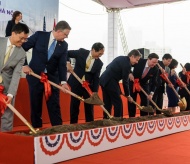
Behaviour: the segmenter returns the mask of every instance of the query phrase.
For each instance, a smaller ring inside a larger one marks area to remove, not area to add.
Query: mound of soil
[[[20,135],[31,136],[31,135],[37,137],[35,136],[48,135],[62,133],[64,133],[78,131],[92,129],[104,127],[114,126],[119,125],[133,123],[159,119],[163,118],[167,118],[168,117],[162,114],[158,114],[160,115],[155,115],[145,116],[130,118],[117,118],[113,117],[112,119],[106,119],[93,121],[88,123],[80,124],[67,124],[56,126],[51,127],[39,130],[37,133],[38,134],[29,134],[22,132],[18,132],[14,134]],[[172,117],[187,115],[189,115],[190,113],[189,111],[182,111],[182,112],[174,114],[173,115]]]

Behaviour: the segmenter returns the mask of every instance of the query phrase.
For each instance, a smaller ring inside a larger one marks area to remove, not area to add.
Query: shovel
[[[100,105],[104,105],[104,103],[99,97],[97,93],[92,93],[91,89],[89,87],[87,82],[80,79],[77,74],[73,71],[70,71],[73,76],[78,80],[87,91],[91,97],[92,96],[95,95],[96,99],[97,102],[98,100],[99,104]]]
[[[169,117],[174,115],[172,113],[172,112],[166,109],[164,109],[164,110],[159,108],[155,102],[151,99],[150,98],[151,103],[156,107],[156,109],[163,113],[164,113],[164,115]],[[148,95],[142,87],[140,86],[141,91],[147,96],[148,99]]]
[[[101,105],[102,103],[98,101],[97,100],[97,96],[96,95],[92,95],[90,98],[86,99],[84,99],[76,94],[68,90],[66,90],[66,94],[67,93],[76,98],[79,99],[79,100],[89,104],[96,105]],[[53,86],[61,90],[61,92],[62,90],[63,92],[62,87],[55,83],[48,80],[49,83]],[[32,72],[29,74],[39,79],[41,79],[41,76],[38,75],[33,72]]]
[[[153,108],[151,107],[153,106],[148,105],[150,106],[141,106],[136,102],[133,100],[132,99],[132,103],[133,103],[137,106],[140,111],[146,112],[150,113],[148,112],[154,112]],[[121,94],[125,97],[126,97],[123,93]]]
[[[10,104],[6,104],[12,111],[13,113],[17,115],[24,124],[28,126],[32,133],[36,134],[37,132],[32,126],[20,113]]]
[[[179,100],[178,104],[181,110],[185,110],[187,107],[187,103],[185,98],[183,98],[181,99],[177,92],[173,86],[174,85],[171,85],[171,87],[175,94]],[[172,84],[171,82],[165,74],[165,72],[164,72],[162,67],[157,63],[157,64],[159,68],[163,74],[165,78],[165,80],[166,80],[168,84]]]
[[[7,108],[5,107],[9,107],[10,110],[19,117],[24,124],[28,126],[31,131],[31,132],[36,134],[37,132],[27,120],[11,105],[12,104],[6,103],[5,99],[6,101],[6,96],[2,95],[1,96],[1,103],[5,103],[3,105],[3,110]],[[1,87],[0,90],[1,88],[0,94],[3,94],[4,87],[2,85]]]
[[[97,93],[92,93],[91,89],[89,88],[88,83],[80,79],[78,75],[73,71],[70,71],[73,76],[78,80],[87,91],[91,97],[93,94],[96,94],[98,96],[98,94]],[[100,105],[100,106],[107,115],[109,118],[110,119],[114,118],[113,117],[113,115],[112,117],[108,111],[107,111],[103,105],[105,103],[101,104]],[[99,97],[98,97],[100,101],[102,102]]]

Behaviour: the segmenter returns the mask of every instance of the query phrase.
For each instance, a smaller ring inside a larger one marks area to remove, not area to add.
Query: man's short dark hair
[[[128,54],[128,57],[131,57],[133,55],[135,57],[141,57],[143,55],[136,49],[131,50]]]
[[[184,66],[186,70],[186,71],[190,71],[190,63],[186,63]]]
[[[55,31],[60,30],[65,30],[66,29],[71,30],[71,28],[69,24],[65,21],[60,21],[56,24],[55,29]]]
[[[148,59],[152,60],[150,59],[154,58],[159,59],[159,56],[155,53],[151,53],[148,55]]]
[[[162,60],[164,59],[168,60],[166,59],[172,59],[172,55],[171,55],[168,53],[167,53],[163,55]]]
[[[172,59],[172,60],[168,67],[171,69],[174,69],[176,66],[177,68],[178,62],[176,59]]]
[[[91,50],[94,49],[96,53],[97,52],[101,50],[104,49],[104,45],[102,43],[98,42],[96,44],[95,42],[92,46]]]
[[[30,33],[29,32],[29,29],[27,25],[22,23],[17,23],[19,24],[15,24],[12,29],[12,32],[16,32],[14,33],[19,34],[23,32],[26,34]]]

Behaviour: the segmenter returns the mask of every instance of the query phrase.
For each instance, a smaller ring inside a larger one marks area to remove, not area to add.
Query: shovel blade
[[[169,110],[162,110],[162,112],[165,116],[169,117],[173,116],[173,113]]]
[[[84,100],[84,102],[89,104],[96,105],[104,105],[103,101],[100,99],[97,93],[93,93],[90,97]]]
[[[142,108],[140,110],[144,112],[149,112],[147,113],[152,112],[153,114],[154,110],[153,107],[149,105],[150,106],[142,106]]]
[[[182,100],[178,102],[178,104],[180,108],[180,110],[184,111],[187,107],[187,103],[185,98],[184,97],[181,99]]]

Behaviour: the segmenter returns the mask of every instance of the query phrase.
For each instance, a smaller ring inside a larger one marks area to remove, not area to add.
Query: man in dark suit
[[[29,66],[25,65],[22,71],[28,74],[32,71],[39,75],[44,71],[47,75],[49,80],[53,82],[62,86],[62,90],[64,91],[67,89],[69,89],[66,82],[67,70],[66,64],[67,60],[68,46],[67,42],[63,39],[67,38],[70,32],[71,28],[66,21],[59,21],[52,32],[37,31],[36,33],[31,36],[25,44],[23,44],[23,48],[27,51],[33,47],[31,62],[30,60]],[[44,89],[44,85],[40,81],[40,80],[30,75],[26,76],[29,86],[30,96],[31,116],[31,120],[33,127],[37,128],[42,127],[42,104]],[[59,89],[55,88],[56,87],[51,87],[52,94],[46,102],[50,119],[51,125],[53,126],[62,124],[62,119],[60,109]],[[51,48],[51,53],[50,51]]]
[[[186,86],[189,91],[190,89],[190,63],[186,63],[183,68],[183,70],[179,72],[179,76],[183,82]],[[178,92],[179,92],[179,94],[182,99],[184,96],[187,102],[187,106],[186,110],[190,110],[190,96],[186,89],[183,87],[181,87]]]
[[[140,52],[137,50],[131,50],[133,51],[129,52],[128,56],[119,56],[114,59],[106,68],[106,69],[103,73],[100,78],[100,85],[102,89],[103,95],[104,106],[108,111],[111,115],[112,104],[114,107],[114,117],[122,117],[123,115],[123,106],[122,101],[120,96],[121,92],[120,88],[119,81],[122,80],[124,91],[126,93],[124,93],[128,98],[129,101],[131,101],[128,84],[128,77],[131,70],[131,65],[137,64],[141,56]],[[104,119],[108,118],[106,114],[104,112],[103,117]]]
[[[161,70],[159,70],[158,75],[156,86],[156,90],[155,91],[152,100],[153,98],[153,100],[157,105],[160,109],[162,109],[163,103],[163,94],[166,94],[166,86],[164,85],[167,85],[166,81],[159,75],[163,74],[161,72]],[[168,67],[172,60],[172,56],[169,54],[164,54],[163,58],[162,56],[162,61],[158,61],[159,65],[163,68],[168,75],[169,75],[170,71],[170,68]],[[156,110],[156,114],[160,114],[162,113],[158,110]],[[152,80],[151,81],[152,83]]]
[[[94,92],[98,92],[100,71],[103,65],[102,61],[98,58],[103,55],[104,51],[104,47],[102,43],[94,43],[90,51],[85,49],[81,48],[78,50],[69,50],[68,53],[68,57],[71,58],[75,58],[76,62],[75,63],[74,71],[81,79],[85,80],[89,83],[90,89]],[[86,99],[87,98],[89,98],[89,93],[84,89],[79,81],[71,74],[68,80],[68,83],[72,89],[70,90],[80,96],[82,96]],[[71,124],[79,122],[78,121],[79,109],[80,101],[74,97],[71,97],[70,108],[70,122]],[[86,122],[89,122],[94,120],[94,118],[93,105],[88,104],[84,103],[85,115]]]
[[[138,63],[138,64],[135,65],[132,72],[129,76],[130,80],[129,84],[130,88],[131,97],[136,101],[138,92],[141,100],[141,106],[147,106],[148,104],[148,98],[150,98],[151,99],[156,88],[156,82],[158,73],[158,69],[156,66],[156,65],[158,62],[159,57],[157,54],[153,53],[151,53],[148,57],[148,59],[140,59]],[[139,79],[139,82],[141,86],[149,95],[149,97],[147,98],[142,91],[133,90],[134,88],[134,79]],[[136,113],[136,105],[133,103],[128,102],[128,109],[129,117],[135,117]],[[144,116],[148,114],[147,112],[140,111],[140,116]],[[149,80],[152,79],[152,83],[150,84],[149,85]]]

